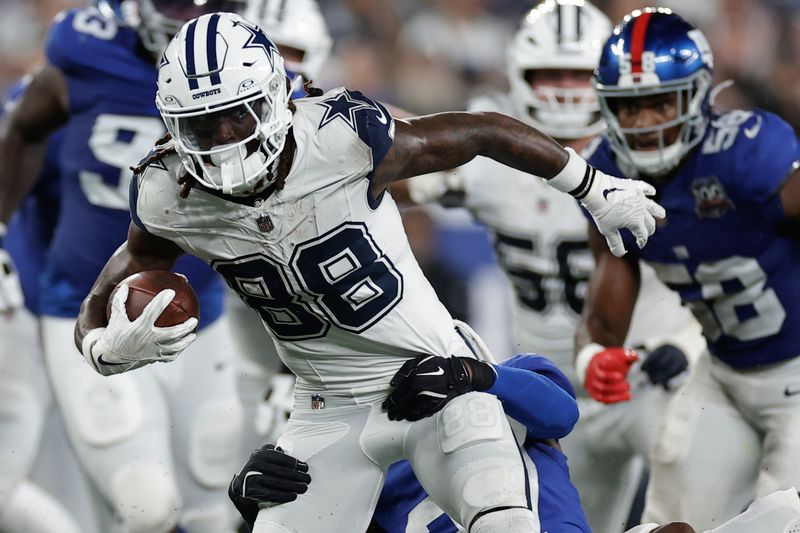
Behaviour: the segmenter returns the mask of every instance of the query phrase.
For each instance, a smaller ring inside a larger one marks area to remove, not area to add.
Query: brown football
[[[165,289],[173,289],[176,293],[174,298],[155,322],[156,327],[166,327],[181,324],[191,317],[199,318],[199,305],[196,294],[187,279],[183,276],[167,270],[148,270],[131,275],[118,284],[112,292],[107,305],[107,317],[110,318],[112,304],[114,296],[122,283],[126,283],[130,286],[126,304],[126,309],[129,320],[133,321],[140,316],[147,304],[160,292]]]

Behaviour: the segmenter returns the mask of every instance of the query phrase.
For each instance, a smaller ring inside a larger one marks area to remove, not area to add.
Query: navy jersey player
[[[169,532],[179,523],[194,532],[224,531],[231,526],[229,512],[222,500],[229,470],[235,467],[236,453],[219,454],[215,443],[238,438],[239,406],[235,400],[232,368],[226,364],[226,329],[221,321],[222,285],[215,272],[193,258],[182,259],[176,268],[187,274],[199,297],[202,313],[199,335],[203,339],[186,365],[151,369],[107,380],[80,361],[71,347],[72,331],[81,303],[106,260],[126,238],[130,217],[126,207],[131,167],[163,132],[163,124],[154,105],[157,53],[187,18],[218,9],[238,9],[239,2],[214,1],[206,3],[145,0],[128,4],[128,16],[136,8],[137,29],[92,7],[64,12],[55,19],[46,41],[47,64],[34,75],[28,89],[8,116],[9,127],[0,144],[3,153],[0,180],[3,201],[0,221],[7,221],[24,193],[35,181],[41,162],[39,153],[48,133],[63,125],[65,134],[59,161],[61,172],[61,207],[42,274],[39,300],[46,368],[72,443],[83,466],[115,517],[109,531]],[[173,448],[180,460],[172,461]]]
[[[493,385],[486,391],[498,397],[509,415],[523,423],[527,430],[524,446],[525,460],[528,465],[531,498],[535,501],[538,530],[555,532],[559,531],[588,532],[576,489],[570,482],[566,459],[555,440],[564,436],[572,429],[578,414],[574,391],[567,377],[548,359],[534,354],[519,354],[490,369],[485,362],[471,367],[473,371],[496,372]],[[310,478],[308,468],[293,462],[293,458],[269,445],[253,453],[246,465],[233,479],[229,488],[229,496],[251,527],[260,503],[284,503],[305,488]],[[429,497],[416,478],[408,461],[402,461],[390,466],[373,518],[375,524],[389,533],[399,533],[427,531],[439,533],[456,532],[458,527]],[[311,475],[316,465],[311,464]]]
[[[48,144],[40,179],[9,223],[2,243],[14,264],[19,267],[19,285],[10,283],[5,286],[7,291],[20,290],[25,304],[0,317],[0,389],[4,398],[3,409],[4,416],[0,417],[0,439],[4,444],[0,450],[0,530],[42,533],[61,531],[76,533],[81,529],[63,506],[29,477],[39,448],[50,401],[50,394],[42,368],[41,351],[38,334],[38,279],[58,213],[59,190],[57,157],[64,132],[60,131],[52,136]],[[10,109],[27,84],[23,81],[12,87],[5,107]],[[19,298],[8,298],[8,292],[0,300],[8,304]],[[12,274],[4,271],[1,275]]]
[[[654,267],[660,279],[678,293],[702,325],[710,353],[700,358],[697,369],[682,392],[670,404],[652,459],[652,474],[644,518],[655,523],[678,518],[704,529],[735,514],[756,496],[800,484],[800,434],[798,333],[800,329],[800,285],[796,282],[800,260],[796,223],[800,212],[800,180],[797,175],[798,145],[793,129],[776,115],[759,110],[714,112],[710,100],[712,53],[703,34],[668,9],[646,9],[627,16],[606,44],[596,75],[596,86],[609,131],[590,159],[606,172],[628,171],[655,185],[667,213],[647,246],[629,257],[640,257]],[[597,261],[578,338],[577,370],[590,394],[601,401],[616,401],[630,389],[625,377],[629,360],[624,351],[602,354],[603,346],[622,345],[640,280],[636,261],[613,257],[593,228],[589,240]]]
[[[498,400],[479,391],[454,398],[440,414],[412,422],[390,421],[380,408],[393,375],[404,362],[422,352],[447,356],[467,354],[469,335],[461,336],[412,257],[393,199],[382,193],[392,180],[455,166],[481,153],[549,178],[551,185],[582,197],[617,250],[620,227],[630,227],[644,245],[662,209],[644,196],[649,187],[593,171],[582,159],[533,129],[500,114],[443,114],[402,122],[393,120],[384,107],[359,93],[342,88],[291,102],[282,57],[260,28],[235,15],[224,13],[203,16],[186,24],[165,51],[159,70],[157,102],[172,136],[141,163],[131,187],[132,222],[127,243],[110,259],[81,308],[75,339],[85,358],[100,370],[111,364],[125,369],[174,359],[177,350],[192,340],[193,321],[171,328],[154,328],[151,315],[172,295],[160,293],[141,317],[131,323],[124,314],[124,291],[117,292],[109,320],[104,313],[112,287],[128,274],[147,268],[169,268],[184,251],[208,261],[261,317],[277,345],[282,360],[297,376],[295,409],[279,442],[298,457],[323,465],[314,487],[290,506],[260,510],[255,531],[356,531],[366,529],[387,467],[401,458],[410,459],[423,486],[443,509],[475,533],[529,531],[533,518],[524,483],[525,466]],[[454,422],[437,432],[436,422],[447,412]],[[618,189],[607,201],[601,193],[604,188]]]

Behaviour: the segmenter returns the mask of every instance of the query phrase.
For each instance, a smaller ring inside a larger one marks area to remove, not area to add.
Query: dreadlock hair
[[[322,90],[314,86],[313,85],[313,80],[308,80],[303,83],[303,88],[307,95],[311,97],[316,97],[321,96],[325,93]]]
[[[130,168],[135,175],[139,175],[145,171],[152,164],[161,160],[168,155],[177,153],[174,144],[164,147],[172,138],[170,133],[167,133],[156,142],[155,149],[143,160],[136,166]],[[185,173],[177,179],[181,188],[179,193],[182,198],[187,198],[195,180],[187,173]]]

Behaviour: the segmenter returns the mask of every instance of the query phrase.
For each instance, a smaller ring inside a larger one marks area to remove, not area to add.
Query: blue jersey
[[[529,439],[524,444],[526,465],[529,475],[532,496],[538,494],[537,505],[541,531],[547,533],[591,533],[579,501],[578,492],[570,480],[566,457],[558,450],[538,440]],[[390,466],[374,515],[375,521],[389,533],[423,532],[440,533],[453,533],[458,530],[453,521],[429,500],[428,496],[415,477],[408,461],[402,461]],[[521,369],[543,375],[550,379],[574,398],[574,392],[566,376],[544,357],[532,355],[519,355],[502,363],[504,367]],[[540,400],[548,400],[538,395],[527,397],[527,405],[536,406]],[[536,428],[528,427],[529,435],[537,432]],[[498,398],[503,399],[503,395],[498,391]]]
[[[645,247],[637,253],[654,267],[662,281],[678,292],[702,325],[711,353],[735,368],[751,368],[792,358],[800,352],[800,248],[797,242],[777,229],[784,221],[778,190],[800,156],[796,137],[791,127],[775,115],[759,110],[748,112],[738,110],[714,116],[702,142],[686,159],[669,182],[657,187],[657,201],[666,209],[667,215]],[[608,141],[604,139],[588,161],[606,173],[621,175]],[[626,246],[631,252],[637,249],[630,234],[625,232]]]
[[[68,83],[70,119],[67,124],[60,163],[62,174],[62,202],[59,223],[54,233],[47,264],[42,276],[41,310],[43,314],[67,317],[77,317],[80,305],[108,259],[125,240],[130,222],[128,195],[132,174],[130,167],[138,162],[165,130],[154,102],[157,72],[153,59],[146,54],[135,31],[101,15],[95,7],[67,11],[57,17],[48,35],[45,48],[48,61],[62,72]],[[221,280],[209,267],[196,258],[187,256],[179,259],[174,270],[186,274],[199,299],[201,311],[201,327],[214,321],[222,312],[223,290]]]
[[[58,158],[63,138],[63,129],[50,136],[44,161],[39,177],[33,189],[26,197],[9,222],[4,244],[13,261],[18,273],[24,296],[25,305],[34,315],[38,314],[39,304],[39,279],[45,260],[46,253],[57,221],[59,206]],[[13,103],[24,91],[26,84],[21,82],[12,87],[8,96],[7,105]]]

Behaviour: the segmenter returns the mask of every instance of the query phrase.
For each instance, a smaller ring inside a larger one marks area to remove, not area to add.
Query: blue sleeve
[[[791,126],[778,116],[765,111],[755,111],[752,117],[741,126],[735,149],[732,153],[735,160],[734,167],[737,171],[736,187],[739,198],[758,203],[766,201],[782,184],[791,169],[794,162],[798,161],[799,152],[797,139]]]
[[[758,204],[761,217],[769,224],[774,226],[785,220],[785,216],[778,192],[800,158],[800,147],[796,136],[791,126],[778,116],[764,111],[755,111],[752,117],[741,127],[733,155],[732,168],[736,169],[736,201]]]
[[[542,356],[522,354],[514,357],[495,367],[497,372],[497,378],[493,386],[485,392],[496,395],[500,399],[507,414],[527,427],[529,438],[539,439],[560,438],[566,436],[571,431],[578,419],[578,409],[574,390],[565,375],[551,362]]]

